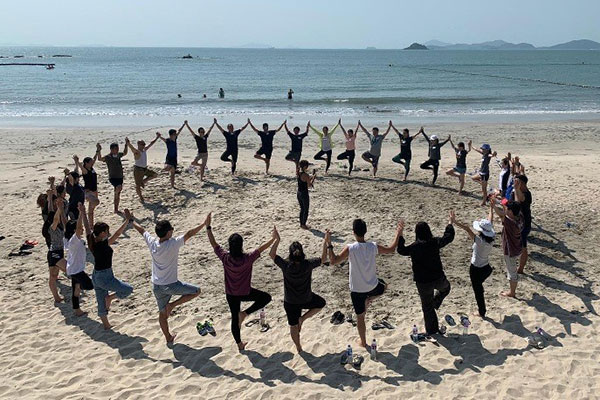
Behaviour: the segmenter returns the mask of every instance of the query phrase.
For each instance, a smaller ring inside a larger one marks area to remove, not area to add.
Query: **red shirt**
[[[515,257],[520,255],[522,251],[521,238],[522,222],[522,218],[520,218],[516,221],[511,219],[506,215],[502,223],[503,224],[502,239],[502,244],[504,255],[508,255],[510,257]]]

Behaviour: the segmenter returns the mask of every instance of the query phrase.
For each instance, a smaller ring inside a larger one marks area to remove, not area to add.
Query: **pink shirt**
[[[351,135],[353,136],[346,136],[346,149],[349,150],[355,150],[355,145],[356,135]]]
[[[251,289],[251,279],[253,263],[259,258],[260,253],[256,250],[248,254],[244,254],[241,259],[233,259],[228,252],[218,246],[214,250],[218,258],[222,261],[224,267],[225,289],[227,295],[244,296],[249,294]]]

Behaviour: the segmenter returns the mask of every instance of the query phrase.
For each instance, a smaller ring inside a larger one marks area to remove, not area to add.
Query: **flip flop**
[[[208,333],[205,325],[200,322],[198,322],[196,326],[196,328],[198,332],[201,336],[205,336]]]
[[[38,245],[40,243],[36,240],[26,240],[24,243],[24,244],[34,246]],[[0,237],[0,240],[5,237],[1,236],[3,237]]]
[[[260,330],[260,332],[265,333],[263,332],[267,332],[270,328],[270,325],[268,323],[264,325],[263,325]]]
[[[452,316],[448,314],[448,315],[445,316],[445,319],[449,326],[455,326],[456,324],[456,323]]]
[[[343,323],[345,319],[345,318],[344,314],[339,311],[336,311],[332,316],[330,320],[330,322],[334,325],[339,325]]]
[[[253,319],[249,321],[248,321],[244,324],[246,327],[250,327],[260,322],[260,320],[258,319]]]
[[[360,370],[361,368],[361,366],[364,361],[364,357],[360,355],[354,355],[352,359],[352,364],[355,369]]]
[[[390,329],[395,329],[395,326],[394,326],[385,319],[381,321],[381,326],[382,324],[385,328]]]
[[[375,330],[380,330],[386,328],[383,324],[379,323],[373,323],[372,325],[372,329]]]
[[[216,332],[211,322],[209,321],[205,321],[204,326],[205,329],[207,333],[214,337],[216,336]]]
[[[346,318],[346,322],[347,322],[353,325],[354,326],[358,325],[356,324],[358,323],[354,320],[353,319],[351,314],[347,317]]]

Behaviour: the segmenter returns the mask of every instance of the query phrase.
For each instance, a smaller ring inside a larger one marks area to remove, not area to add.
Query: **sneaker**
[[[216,332],[211,322],[209,321],[205,321],[204,326],[205,329],[207,333],[214,337],[215,335],[216,337]]]

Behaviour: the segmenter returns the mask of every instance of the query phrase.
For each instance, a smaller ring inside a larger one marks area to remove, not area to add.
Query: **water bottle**
[[[470,322],[468,318],[469,317],[463,316],[461,318],[461,324],[463,328],[462,333],[463,335],[467,335],[468,333],[468,329],[470,325]]]
[[[549,339],[549,335],[540,327],[535,327],[535,331],[543,338],[547,340]]]
[[[371,359],[373,360],[377,360],[377,346],[376,339],[373,339],[371,346]]]
[[[353,353],[351,345],[349,344],[347,347],[346,354],[347,358],[351,363]]]
[[[413,325],[411,337],[414,342],[417,342],[418,340],[418,329],[416,325]]]
[[[262,308],[259,315],[260,323],[261,326],[265,326],[266,324],[266,315],[265,310],[266,309]]]

